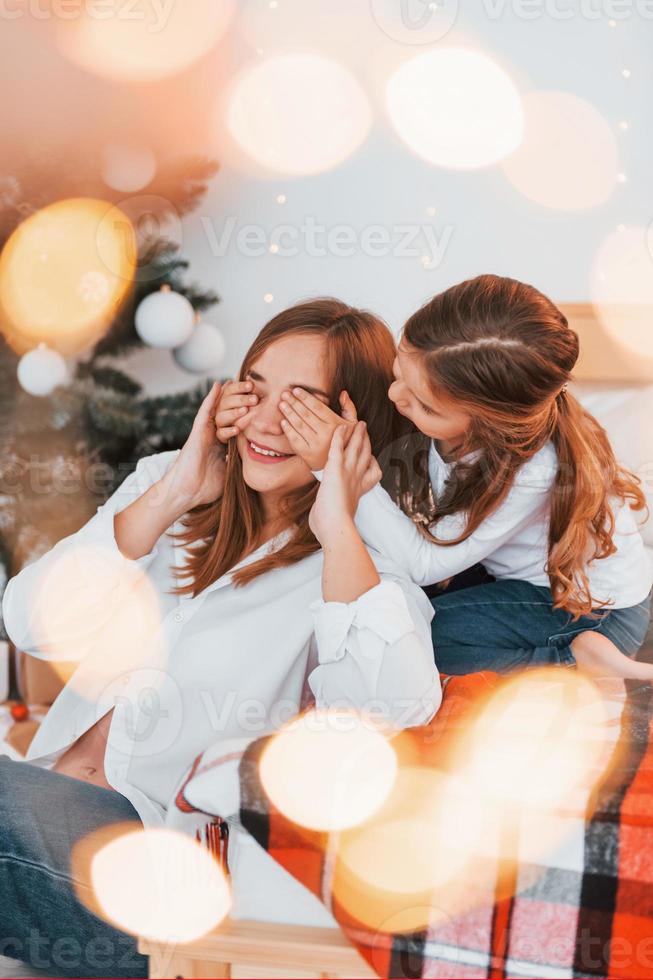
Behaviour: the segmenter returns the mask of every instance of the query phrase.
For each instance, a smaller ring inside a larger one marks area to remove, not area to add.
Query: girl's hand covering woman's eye
[[[338,428],[344,428],[349,434],[357,421],[356,409],[347,392],[341,392],[339,400],[342,410],[342,416],[335,413],[323,401],[301,388],[295,388],[291,391],[283,391],[279,405],[283,417],[281,425],[293,451],[303,459],[312,471],[322,470],[326,463],[333,436]]]
[[[224,489],[226,449],[216,438],[214,417],[221,398],[222,390],[220,383],[215,382],[200,405],[187,440],[175,461],[164,478],[169,488],[189,509],[202,504],[211,503],[221,497]]]
[[[372,452],[371,445],[365,422],[360,421],[348,429],[340,425],[334,433],[316,500],[309,515],[309,523],[312,531],[323,546],[340,533],[348,522],[352,524],[360,497],[372,489],[382,476],[381,470]]]
[[[253,393],[253,381],[229,381],[224,384],[215,414],[215,428],[217,437],[221,442],[226,443],[244,429],[248,423],[250,410],[258,403],[258,396]]]

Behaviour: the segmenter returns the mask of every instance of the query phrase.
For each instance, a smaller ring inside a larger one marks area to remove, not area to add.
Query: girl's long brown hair
[[[243,381],[251,367],[268,347],[278,340],[293,335],[318,334],[324,338],[327,373],[330,382],[331,408],[340,415],[338,396],[342,390],[348,391],[362,419],[366,421],[374,455],[391,442],[401,422],[387,396],[395,353],[395,343],[389,328],[372,313],[351,307],[335,299],[321,298],[299,304],[280,313],[265,325],[246,354],[239,375]],[[171,593],[196,595],[227,572],[260,544],[263,514],[259,495],[244,482],[240,454],[234,446],[228,455],[223,496],[218,501],[194,508],[182,521],[183,531],[170,534],[186,547],[187,561],[173,569],[180,576],[190,578],[190,582],[174,588]],[[313,480],[309,485],[290,493],[283,504],[291,536],[280,549],[246,565],[233,574],[235,585],[243,585],[271,569],[292,565],[318,550],[320,546],[309,527],[308,518],[319,485]]]
[[[617,551],[613,539],[615,523],[610,496],[638,510],[646,507],[639,479],[618,464],[604,429],[566,389],[579,354],[579,339],[560,310],[536,288],[509,278],[485,275],[459,284],[438,295],[411,316],[404,328],[401,346],[421,359],[433,393],[453,399],[473,419],[457,457],[481,449],[474,461],[459,462],[441,500],[433,501],[428,478],[428,439],[414,432],[410,438],[414,449],[412,474],[405,468],[395,473],[395,490],[404,509],[422,524],[423,534],[444,547],[465,540],[506,499],[520,467],[551,439],[557,452],[558,470],[551,497],[548,566],[554,607],[568,610],[575,619],[609,600],[591,595],[586,568],[589,561],[607,557]],[[437,539],[437,520],[456,513],[467,515],[464,533],[454,540]],[[436,521],[435,535],[425,529]]]

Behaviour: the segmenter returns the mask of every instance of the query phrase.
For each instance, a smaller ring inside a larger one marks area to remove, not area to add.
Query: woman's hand
[[[223,494],[226,463],[226,448],[216,437],[215,424],[215,413],[220,400],[222,386],[216,381],[200,406],[188,438],[175,462],[165,475],[163,479],[166,484],[166,489],[188,509],[217,500]]]
[[[248,424],[250,411],[258,402],[258,396],[253,393],[253,381],[229,381],[224,384],[214,413],[216,434],[219,440],[224,443],[228,443],[230,439],[239,434]]]
[[[281,425],[294,453],[300,456],[313,471],[322,470],[325,466],[334,434],[338,428],[344,428],[349,436],[357,420],[356,408],[347,392],[341,392],[339,400],[342,410],[342,416],[337,415],[323,401],[300,387],[282,393],[279,406],[284,416]]]
[[[360,497],[372,489],[382,476],[381,470],[373,455],[365,422],[358,422],[348,429],[343,426],[337,427],[333,436],[317,497],[309,515],[309,523],[312,531],[323,546],[353,527],[353,521]]]

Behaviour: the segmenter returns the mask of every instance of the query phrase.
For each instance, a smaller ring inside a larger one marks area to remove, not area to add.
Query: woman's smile
[[[249,458],[261,464],[273,464],[282,462],[294,457],[294,453],[285,453],[259,442],[247,439],[247,450]]]

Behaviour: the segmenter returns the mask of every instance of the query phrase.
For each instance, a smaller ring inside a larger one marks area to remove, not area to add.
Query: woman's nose
[[[283,416],[279,408],[279,399],[268,398],[266,398],[253,408],[252,413],[257,429],[262,433],[270,433],[278,436],[283,435],[283,430],[281,426],[281,421]]]

